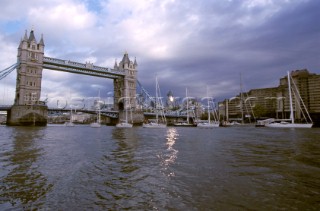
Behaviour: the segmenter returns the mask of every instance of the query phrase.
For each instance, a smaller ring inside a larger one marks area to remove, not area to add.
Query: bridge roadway
[[[104,116],[112,118],[118,118],[119,114],[119,112],[118,111],[102,110],[100,112],[102,116]],[[48,112],[70,112],[70,109],[51,108],[48,108]],[[82,109],[76,109],[77,112],[80,112],[92,114],[97,114],[97,111],[96,110]]]
[[[125,74],[124,70],[117,70],[109,68],[96,66],[91,63],[85,63],[85,64],[72,61],[68,60],[56,59],[57,58],[44,57],[43,60],[43,68],[53,70],[67,72],[80,74],[93,76],[106,78],[115,79],[120,78],[125,76]]]
[[[118,118],[119,114],[119,112],[118,111],[102,110],[101,113],[101,115],[107,116],[111,118]],[[173,113],[166,113],[165,116],[167,117],[176,118],[183,117],[181,118],[185,118],[188,116],[185,114],[180,114],[176,112],[171,112]],[[48,112],[69,112],[70,110],[71,109],[59,108],[48,108]],[[96,110],[82,109],[78,109],[75,111],[80,112],[88,113],[95,114],[96,114]],[[11,105],[0,105],[0,111],[8,111],[11,107]],[[144,112],[144,115],[147,116],[155,116],[155,113],[149,112]]]
[[[106,116],[112,118],[118,118],[119,114],[119,112],[118,111],[102,110],[101,111],[101,115]],[[69,112],[70,110],[71,109],[55,108],[48,108],[48,112]],[[81,112],[93,114],[96,114],[97,112],[96,110],[82,109],[77,109],[77,112]],[[0,111],[8,111],[11,107],[11,105],[0,105]]]

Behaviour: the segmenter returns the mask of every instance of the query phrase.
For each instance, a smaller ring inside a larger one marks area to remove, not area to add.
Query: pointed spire
[[[114,69],[115,67],[115,69],[118,68],[117,59],[115,59]]]
[[[39,44],[39,45],[43,45],[44,47],[43,34],[41,34],[41,38]]]
[[[33,28],[30,32],[29,38],[29,42],[34,41],[36,42],[36,39],[35,38]]]
[[[135,56],[134,65],[136,68],[138,65],[136,59],[136,58]]]
[[[24,41],[28,41],[27,30],[25,30],[25,34],[23,39]]]
[[[127,51],[126,51],[123,57],[122,62],[123,64],[127,63],[128,65],[130,62],[130,61]]]
[[[21,48],[22,46],[22,44],[23,40],[21,36],[21,40],[18,48]]]

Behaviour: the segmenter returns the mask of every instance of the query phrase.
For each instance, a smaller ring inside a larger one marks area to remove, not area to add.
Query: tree
[[[265,107],[260,104],[256,104],[253,108],[253,112],[257,118],[260,118],[266,116],[267,112]]]

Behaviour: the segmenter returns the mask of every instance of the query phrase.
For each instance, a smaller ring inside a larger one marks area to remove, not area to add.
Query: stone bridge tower
[[[8,113],[8,118],[7,125],[47,125],[47,107],[44,102],[40,102],[41,88],[41,83],[43,67],[44,46],[43,35],[38,43],[36,40],[33,29],[31,31],[28,38],[27,31],[26,31],[23,39],[22,39],[18,48],[17,62],[18,62],[17,72],[16,87],[16,93],[15,97],[14,104]]]
[[[126,51],[120,63],[115,62],[114,69],[117,70],[121,70],[125,72],[125,77],[120,79],[115,79],[114,82],[114,106],[115,110],[124,110],[125,108],[129,109],[130,108],[136,108],[136,90],[137,72],[137,68],[138,64],[135,58],[134,62],[130,60],[127,52]]]

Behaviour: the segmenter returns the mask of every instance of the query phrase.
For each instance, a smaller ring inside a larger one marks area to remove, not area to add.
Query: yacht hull
[[[131,128],[134,126],[132,124],[128,123],[120,123],[115,126],[118,128]]]
[[[265,127],[276,128],[311,128],[313,124],[301,124],[293,123],[295,124],[291,123],[269,123],[271,124],[266,124]]]

